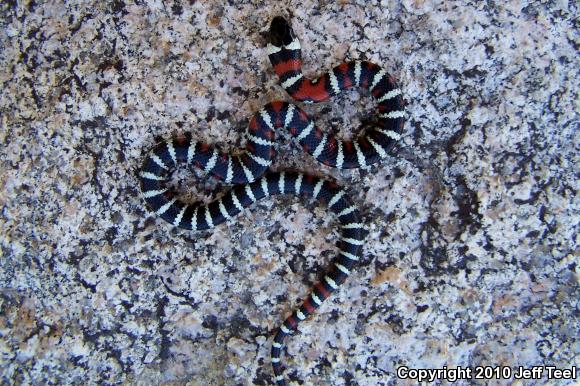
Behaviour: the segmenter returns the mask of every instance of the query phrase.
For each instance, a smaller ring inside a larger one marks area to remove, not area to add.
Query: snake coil
[[[352,141],[341,141],[332,135],[322,132],[301,108],[293,104],[279,101],[268,103],[250,119],[246,135],[247,143],[245,151],[236,156],[221,152],[213,146],[195,141],[190,135],[174,138],[160,143],[151,150],[143,163],[140,173],[142,196],[151,211],[174,226],[189,230],[202,230],[209,229],[229,220],[260,199],[279,194],[289,194],[314,198],[324,202],[340,223],[341,236],[337,244],[338,256],[333,260],[332,267],[313,288],[300,307],[283,321],[272,342],[271,360],[277,386],[285,385],[284,371],[280,357],[285,337],[297,330],[298,324],[312,314],[346,279],[361,256],[366,233],[359,212],[345,192],[334,183],[314,176],[291,172],[268,172],[274,156],[275,133],[276,129],[286,129],[305,151],[325,165],[341,169],[366,167],[387,156],[393,145],[400,137],[404,121],[403,100],[394,79],[378,66],[367,61],[356,61],[343,63],[313,81],[308,79],[302,74],[301,46],[287,21],[277,16],[270,25],[270,41],[267,47],[267,53],[282,86],[294,100],[309,103],[323,102],[351,87],[368,88],[378,104],[377,124]],[[224,195],[208,204],[197,203],[187,204],[177,198],[177,194],[168,187],[169,176],[180,163],[194,166],[235,187]]]

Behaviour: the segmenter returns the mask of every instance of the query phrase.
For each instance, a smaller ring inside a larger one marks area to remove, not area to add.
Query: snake
[[[273,172],[270,168],[276,155],[276,131],[284,129],[309,154],[324,165],[339,169],[366,168],[389,155],[395,143],[400,139],[404,121],[403,100],[395,79],[374,63],[363,61],[344,62],[314,80],[307,79],[302,72],[301,46],[289,23],[282,17],[274,17],[270,25],[267,54],[281,85],[295,101],[307,103],[323,102],[349,88],[358,87],[368,89],[378,104],[378,113],[375,126],[363,129],[354,140],[342,140],[321,130],[305,111],[293,103],[278,101],[268,103],[251,117],[245,134],[246,147],[227,153],[217,147],[197,140],[188,134],[161,141],[148,152],[139,171],[142,198],[151,212],[175,227],[195,231],[207,230],[229,221],[258,201],[276,195],[293,195],[322,202],[339,223],[340,235],[337,245],[337,256],[331,261],[331,266],[313,287],[300,306],[289,315],[278,328],[272,341],[271,360],[275,383],[279,386],[286,385],[281,355],[286,337],[297,331],[299,324],[315,312],[345,281],[361,257],[367,233],[359,210],[345,191],[333,181],[309,174],[292,171]],[[176,191],[169,186],[170,176],[181,165],[194,167],[233,187],[209,203],[188,203],[180,200]]]

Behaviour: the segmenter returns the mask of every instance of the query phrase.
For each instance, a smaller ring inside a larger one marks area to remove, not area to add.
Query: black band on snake
[[[267,171],[274,157],[275,129],[286,129],[303,148],[320,162],[336,168],[363,168],[385,157],[399,137],[403,124],[403,104],[400,91],[392,78],[375,64],[357,61],[341,64],[315,81],[306,80],[301,72],[300,45],[286,21],[280,17],[272,21],[268,55],[285,89],[297,100],[307,102],[321,102],[349,87],[359,86],[368,88],[379,104],[378,124],[353,141],[342,141],[321,131],[302,109],[292,104],[278,101],[267,104],[251,118],[246,135],[247,143],[245,151],[237,156],[222,153],[212,146],[197,142],[188,136],[165,141],[155,146],[144,161],[140,174],[142,193],[148,207],[157,215],[174,226],[190,230],[202,230],[211,228],[231,219],[260,199],[279,194],[289,194],[314,198],[324,202],[340,223],[341,237],[337,244],[338,254],[332,263],[332,267],[313,288],[300,307],[287,317],[276,333],[272,346],[272,362],[276,384],[285,385],[282,365],[280,359],[285,337],[297,330],[298,324],[314,312],[347,278],[356,262],[360,259],[366,233],[357,210],[344,191],[331,182],[309,175],[291,172],[276,173]],[[213,175],[227,184],[237,185],[223,196],[208,204],[188,204],[180,201],[167,185],[170,174],[180,163],[191,165]]]

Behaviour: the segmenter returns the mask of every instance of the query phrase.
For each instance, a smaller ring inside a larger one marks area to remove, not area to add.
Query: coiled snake
[[[176,138],[159,143],[150,152],[144,162],[140,172],[142,194],[150,210],[174,226],[190,230],[203,230],[211,228],[231,219],[258,200],[277,194],[289,194],[314,198],[324,202],[340,223],[341,237],[337,244],[338,254],[332,263],[332,267],[313,288],[310,294],[303,302],[280,326],[273,340],[271,356],[275,380],[278,385],[286,385],[280,357],[285,337],[297,330],[297,326],[316,310],[346,279],[361,255],[366,233],[358,211],[345,192],[334,183],[314,176],[291,172],[268,172],[274,156],[275,129],[286,129],[305,151],[324,164],[336,168],[364,168],[386,157],[393,145],[400,137],[404,122],[403,99],[394,79],[376,64],[364,61],[344,62],[315,80],[307,79],[302,72],[301,47],[288,22],[279,16],[271,22],[267,53],[283,88],[297,101],[309,103],[322,102],[348,88],[359,87],[368,89],[378,104],[377,124],[352,141],[342,141],[320,130],[304,111],[295,105],[279,101],[268,103],[250,119],[247,134],[247,144],[244,152],[237,156],[223,153],[213,146],[197,142],[189,136]],[[167,185],[170,174],[181,163],[194,166],[235,187],[221,197],[208,204],[188,204],[181,201]]]

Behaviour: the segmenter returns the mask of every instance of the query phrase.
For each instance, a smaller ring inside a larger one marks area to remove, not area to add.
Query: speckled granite
[[[170,1],[59,2],[7,1],[0,3],[1,160],[0,169],[0,363],[2,383],[260,385],[272,382],[269,354],[272,331],[303,296],[333,255],[337,233],[324,207],[287,197],[265,200],[234,222],[210,232],[195,233],[176,230],[147,214],[139,197],[136,173],[145,151],[160,137],[191,131],[196,137],[232,148],[238,145],[249,116],[264,103],[276,99],[290,100],[280,87],[263,50],[268,21],[278,13],[289,15],[303,43],[307,72],[313,74],[347,59],[364,58],[380,63],[400,80],[408,103],[409,122],[396,155],[367,171],[338,172],[316,164],[294,144],[281,145],[276,169],[291,167],[335,177],[362,208],[370,233],[362,264],[345,285],[288,344],[290,378],[311,385],[377,385],[406,384],[395,375],[396,366],[425,367],[493,365],[528,366],[552,363],[563,368],[579,364],[578,279],[578,108],[578,11],[572,1],[485,1],[340,1],[336,2],[288,1],[282,9],[277,1],[216,2]],[[324,126],[350,137],[364,117],[370,97],[352,90],[334,103],[305,107]],[[184,196],[209,198],[215,183],[190,176],[185,171],[179,175]]]

